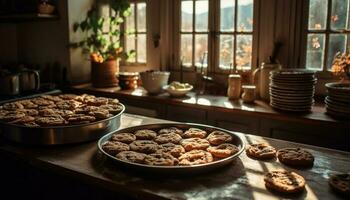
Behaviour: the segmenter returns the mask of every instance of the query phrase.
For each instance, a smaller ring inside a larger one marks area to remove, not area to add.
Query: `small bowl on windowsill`
[[[163,89],[169,93],[171,97],[182,97],[184,96],[193,89],[193,86],[187,83],[172,82],[172,83],[163,87]]]

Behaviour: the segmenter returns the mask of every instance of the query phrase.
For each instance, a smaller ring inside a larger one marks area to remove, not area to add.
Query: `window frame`
[[[202,32],[204,33],[208,33],[208,67],[204,68],[203,71],[207,70],[208,72],[218,74],[227,74],[231,72],[230,69],[224,69],[219,67],[219,56],[220,42],[219,40],[220,34],[224,35],[226,34],[234,36],[235,40],[233,49],[234,53],[234,60],[235,62],[236,50],[236,39],[237,35],[252,35],[252,45],[251,66],[250,70],[244,69],[237,70],[240,72],[252,71],[257,68],[258,58],[258,45],[259,37],[258,30],[259,22],[258,15],[259,17],[260,0],[253,0],[253,24],[252,31],[248,32],[241,32],[237,30],[237,12],[235,12],[235,30],[230,32],[224,32],[220,31],[220,0],[209,0],[208,21],[208,32]],[[173,52],[172,59],[174,64],[172,70],[179,71],[181,70],[181,51],[181,45],[180,41],[181,37],[181,0],[174,0],[174,23]],[[187,67],[183,66],[181,71],[190,72],[195,72],[199,70],[202,71],[200,67],[196,68],[194,64],[196,58],[192,57],[192,67]],[[195,17],[193,17],[193,28],[195,25]],[[191,34],[196,33],[194,27]],[[236,4],[237,5],[238,0],[234,0]],[[194,38],[192,44],[196,42]],[[235,10],[237,11],[237,6],[235,6]],[[194,56],[194,53],[191,54]]]
[[[302,63],[305,69],[315,70],[317,74],[321,77],[330,78],[334,77],[334,76],[330,70],[328,70],[327,61],[328,63],[329,40],[331,34],[346,34],[347,36],[347,40],[346,51],[350,51],[350,28],[349,29],[339,30],[335,30],[331,29],[332,2],[334,0],[327,0],[328,2],[327,9],[327,13],[326,26],[324,30],[309,30],[309,6],[310,0],[305,0],[303,6],[304,14],[302,18],[305,23],[301,24],[303,25],[302,38]],[[321,34],[325,36],[324,45],[324,54],[322,70],[318,70],[310,68],[307,68],[306,64],[308,39],[307,38],[309,34]],[[350,21],[348,18],[348,26],[350,27]],[[350,5],[350,1],[349,3],[348,7]]]
[[[135,29],[135,33],[133,33],[135,36],[135,48],[134,50],[136,51],[135,58],[135,62],[128,62],[128,61],[124,59],[120,61],[121,66],[136,66],[134,67],[141,66],[147,66],[147,61],[149,60],[148,56],[148,52],[149,28],[150,28],[148,24],[149,19],[148,21],[149,6],[147,0],[129,0],[128,2],[131,4],[135,4],[134,11],[135,16],[134,19]],[[145,3],[146,5],[146,31],[144,32],[138,32],[137,19],[137,4],[139,3]],[[138,35],[140,34],[145,34],[146,38],[146,62],[138,62],[137,59],[137,51],[138,47],[137,36]],[[121,39],[122,45],[126,50],[127,38],[128,36],[123,34],[122,33]],[[121,28],[122,32],[125,32],[127,29],[126,18],[124,18],[124,22]]]

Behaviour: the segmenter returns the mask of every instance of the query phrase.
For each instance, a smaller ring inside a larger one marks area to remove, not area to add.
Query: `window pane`
[[[138,34],[137,39],[137,62],[140,63],[146,63],[146,51],[147,47],[146,42],[146,34]]]
[[[349,0],[333,0],[332,3],[331,23],[331,28],[334,29],[346,29],[347,27],[349,15]]]
[[[126,19],[126,25],[127,31],[131,32],[135,32],[135,4],[130,4],[131,12],[131,13]]]
[[[139,32],[146,32],[146,3],[138,3],[137,6],[137,28]]]
[[[135,35],[128,35],[126,38],[126,51],[129,52],[131,50],[135,50]],[[134,62],[136,61],[135,58],[136,57],[132,57],[128,59],[128,62]]]
[[[324,53],[324,47],[325,35],[323,34],[308,34],[307,48],[306,65],[307,68],[310,69],[322,70],[323,69]]]
[[[324,29],[326,28],[327,12],[328,4],[328,0],[310,0],[309,5],[309,30],[313,30]]]
[[[238,2],[238,6],[237,25],[237,29],[239,32],[243,32],[252,31],[253,27],[253,0],[239,0]]]
[[[208,35],[206,34],[196,34],[195,37],[195,65],[199,67],[207,67],[208,47]]]
[[[234,36],[232,35],[221,35],[220,38],[220,54],[219,52],[220,60],[219,67],[223,69],[229,69],[233,62],[233,52],[234,40]]]
[[[190,34],[181,34],[181,61],[183,66],[187,66],[188,67],[192,66],[192,35]]]
[[[237,39],[236,56],[236,63],[237,69],[246,69],[246,70],[251,68],[252,54],[252,35],[237,35],[236,41]]]
[[[191,1],[182,1],[181,4],[181,31],[192,31],[193,19],[193,2]]]
[[[195,20],[195,30],[198,31],[208,31],[208,1],[206,0],[202,0],[200,1],[196,1],[195,4],[195,15],[196,13]]]
[[[334,56],[338,53],[336,52],[345,53],[346,53],[346,46],[347,36],[344,34],[331,34],[329,40],[329,47],[327,59],[327,66],[328,70],[330,70],[332,65]]]
[[[235,10],[234,5],[235,7],[235,0],[221,0],[220,3],[220,30],[223,31],[234,31],[234,26]]]

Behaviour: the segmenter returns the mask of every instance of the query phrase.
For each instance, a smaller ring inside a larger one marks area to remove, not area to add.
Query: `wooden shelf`
[[[24,22],[39,21],[43,21],[58,20],[60,16],[56,15],[52,15],[44,14],[32,13],[34,14],[16,14],[4,15],[0,15],[0,22],[5,23],[15,23]]]

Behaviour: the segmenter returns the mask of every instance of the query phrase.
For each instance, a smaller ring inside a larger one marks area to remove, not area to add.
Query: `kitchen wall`
[[[16,63],[18,59],[17,44],[17,28],[15,24],[3,23],[1,24],[0,25],[0,65],[3,64]]]

